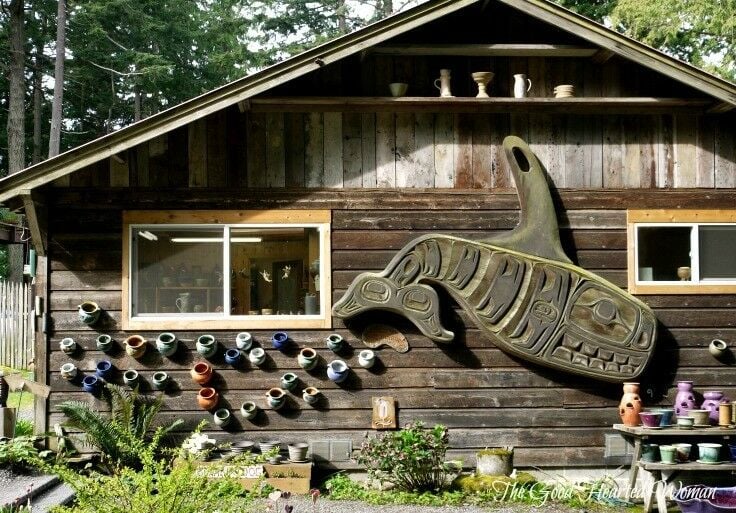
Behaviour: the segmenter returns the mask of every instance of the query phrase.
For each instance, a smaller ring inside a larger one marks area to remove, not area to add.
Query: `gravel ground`
[[[0,470],[0,505],[4,504],[13,503],[17,498],[26,494],[29,486],[38,487],[54,477],[37,473],[19,474],[4,468]]]

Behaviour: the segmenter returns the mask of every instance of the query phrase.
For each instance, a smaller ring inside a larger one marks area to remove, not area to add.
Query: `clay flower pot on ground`
[[[301,368],[305,370],[311,370],[317,365],[318,361],[318,356],[315,350],[311,348],[307,347],[302,349],[299,354],[298,359],[298,363]]]
[[[124,340],[124,342],[126,353],[130,356],[137,359],[141,358],[145,354],[147,347],[146,339],[139,335],[133,335]]]
[[[159,335],[156,341],[156,346],[158,350],[161,355],[167,357],[173,355],[176,351],[178,347],[178,341],[173,333],[166,332]]]
[[[277,410],[284,406],[286,399],[285,393],[283,389],[279,388],[271,388],[266,395],[268,405],[273,409]]]
[[[217,342],[214,336],[207,334],[202,335],[197,339],[196,346],[197,351],[205,358],[210,358],[216,354],[217,348]]]
[[[334,360],[328,365],[327,370],[327,375],[330,380],[336,383],[340,383],[346,380],[349,374],[349,367],[344,361],[340,360]]]
[[[197,362],[190,371],[190,376],[194,382],[200,385],[204,385],[208,383],[211,379],[213,374],[213,368],[209,363],[205,362]]]
[[[199,390],[197,400],[199,407],[205,410],[209,411],[215,409],[219,401],[219,395],[215,389],[210,387],[206,387]]]
[[[129,369],[124,372],[123,376],[123,380],[126,385],[131,388],[135,388],[138,384],[139,380],[139,373],[133,369]]]
[[[96,341],[96,345],[97,349],[103,352],[107,353],[112,350],[114,344],[111,335],[102,334],[97,337]]]
[[[241,332],[236,335],[236,345],[240,350],[247,351],[251,348],[253,340],[251,334],[247,332]]]
[[[254,419],[258,413],[258,408],[256,404],[252,402],[248,401],[242,404],[240,410],[241,414],[245,419],[250,420]]]
[[[113,370],[113,366],[111,362],[107,360],[102,360],[96,364],[96,368],[95,373],[98,377],[108,381],[112,374]]]
[[[288,447],[289,456],[289,460],[293,462],[302,462],[306,461],[307,457],[307,452],[310,446],[306,443],[297,443],[293,444],[289,444]]]
[[[94,302],[90,301],[86,301],[78,306],[78,314],[80,321],[87,325],[92,325],[97,322],[99,318],[101,313],[101,308]]]

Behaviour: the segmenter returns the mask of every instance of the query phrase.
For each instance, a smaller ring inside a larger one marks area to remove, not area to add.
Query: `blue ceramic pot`
[[[274,348],[280,351],[284,350],[288,344],[288,334],[285,332],[275,332],[272,337],[272,344]]]
[[[228,349],[225,353],[225,362],[229,365],[236,366],[240,362],[241,356],[241,352],[237,349]]]
[[[103,360],[97,363],[95,372],[96,376],[103,379],[107,381],[112,374],[113,370],[113,366],[111,362],[107,360]]]
[[[350,370],[348,366],[344,361],[340,360],[334,360],[329,364],[327,368],[327,372],[328,378],[332,381],[336,383],[340,383],[347,379]]]
[[[82,381],[82,389],[86,392],[93,394],[97,393],[99,389],[100,382],[98,377],[94,375],[90,375],[84,377]]]

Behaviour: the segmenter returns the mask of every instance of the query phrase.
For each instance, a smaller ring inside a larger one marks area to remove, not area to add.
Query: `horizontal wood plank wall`
[[[296,350],[284,355],[269,348],[270,331],[254,331],[255,339],[266,347],[271,360],[265,369],[233,370],[219,360],[214,385],[222,392],[223,405],[236,411],[242,401],[253,400],[263,407],[265,393],[285,371],[295,371],[305,383],[322,388],[326,400],[319,409],[307,406],[293,394],[290,407],[281,414],[269,411],[253,424],[236,415],[235,434],[212,430],[217,437],[291,441],[314,440],[351,440],[357,445],[371,427],[371,396],[392,395],[398,400],[400,425],[415,419],[450,426],[452,457],[463,457],[471,465],[475,449],[502,444],[517,447],[517,464],[524,466],[602,466],[604,436],[616,420],[620,386],[602,384],[519,363],[493,346],[461,312],[447,305],[448,323],[459,337],[444,350],[402,323],[412,348],[407,355],[388,349],[379,350],[380,365],[372,371],[358,369],[344,386],[333,385],[324,375],[324,366],[310,374],[296,367]],[[197,355],[192,351],[198,332],[177,332],[187,349],[170,359],[160,357],[152,345],[141,363],[126,357],[119,344],[128,334],[120,330],[121,289],[121,209],[190,207],[186,189],[162,189],[154,196],[114,188],[85,191],[55,191],[50,208],[50,307],[53,328],[48,357],[51,392],[48,422],[62,421],[58,403],[74,398],[104,406],[61,378],[58,367],[71,360],[88,374],[105,355],[94,348],[98,333],[112,334],[119,348],[110,357],[118,371],[115,380],[120,381],[120,370],[136,367],[147,384],[155,370],[167,370],[176,384],[164,395],[164,420],[183,419],[188,430],[210,416],[196,408],[196,387],[188,372]],[[302,194],[260,190],[252,195],[231,191],[203,189],[197,200],[203,209],[219,204],[242,208],[303,208],[306,200],[316,208],[332,208],[333,296],[338,298],[358,272],[381,269],[401,246],[422,233],[439,232],[477,238],[511,229],[520,217],[514,194],[418,192],[386,192],[380,200],[370,192],[316,191]],[[700,389],[715,386],[735,394],[736,376],[729,367],[710,357],[706,348],[712,338],[736,339],[736,295],[722,296],[646,296],[661,322],[658,353],[651,372],[643,380],[656,396],[644,402],[668,404],[674,396],[673,384],[676,379],[692,379]],[[606,192],[562,191],[556,201],[566,210],[560,215],[563,246],[574,261],[623,287],[626,283],[625,208],[697,208],[736,200],[733,191],[705,195],[694,192]],[[324,346],[327,331],[291,331],[295,345],[315,347],[325,361],[333,356]],[[78,322],[76,307],[83,300],[96,300],[106,312],[94,330]],[[337,319],[333,329],[346,337],[352,347],[343,357],[355,368],[360,341]],[[83,350],[69,357],[58,350],[61,338],[73,337]],[[235,332],[215,332],[222,345],[233,347]],[[141,333],[152,342],[158,333]]]

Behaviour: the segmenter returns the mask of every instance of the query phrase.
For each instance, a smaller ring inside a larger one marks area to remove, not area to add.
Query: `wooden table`
[[[667,509],[665,492],[667,484],[673,480],[675,476],[682,472],[709,471],[736,471],[736,463],[726,462],[718,464],[706,464],[694,462],[672,464],[668,464],[640,461],[642,449],[642,442],[654,438],[710,438],[717,437],[722,439],[726,442],[736,435],[736,428],[722,428],[715,426],[706,428],[682,429],[675,427],[656,429],[641,426],[637,427],[632,427],[616,424],[612,427],[628,439],[633,439],[634,451],[632,457],[627,494],[626,498],[630,500],[640,468],[653,474],[655,481],[651,494],[647,494],[644,501],[646,513],[652,512],[653,498],[656,497],[659,513],[667,513]],[[666,479],[662,478],[662,471],[670,471],[671,473]]]

